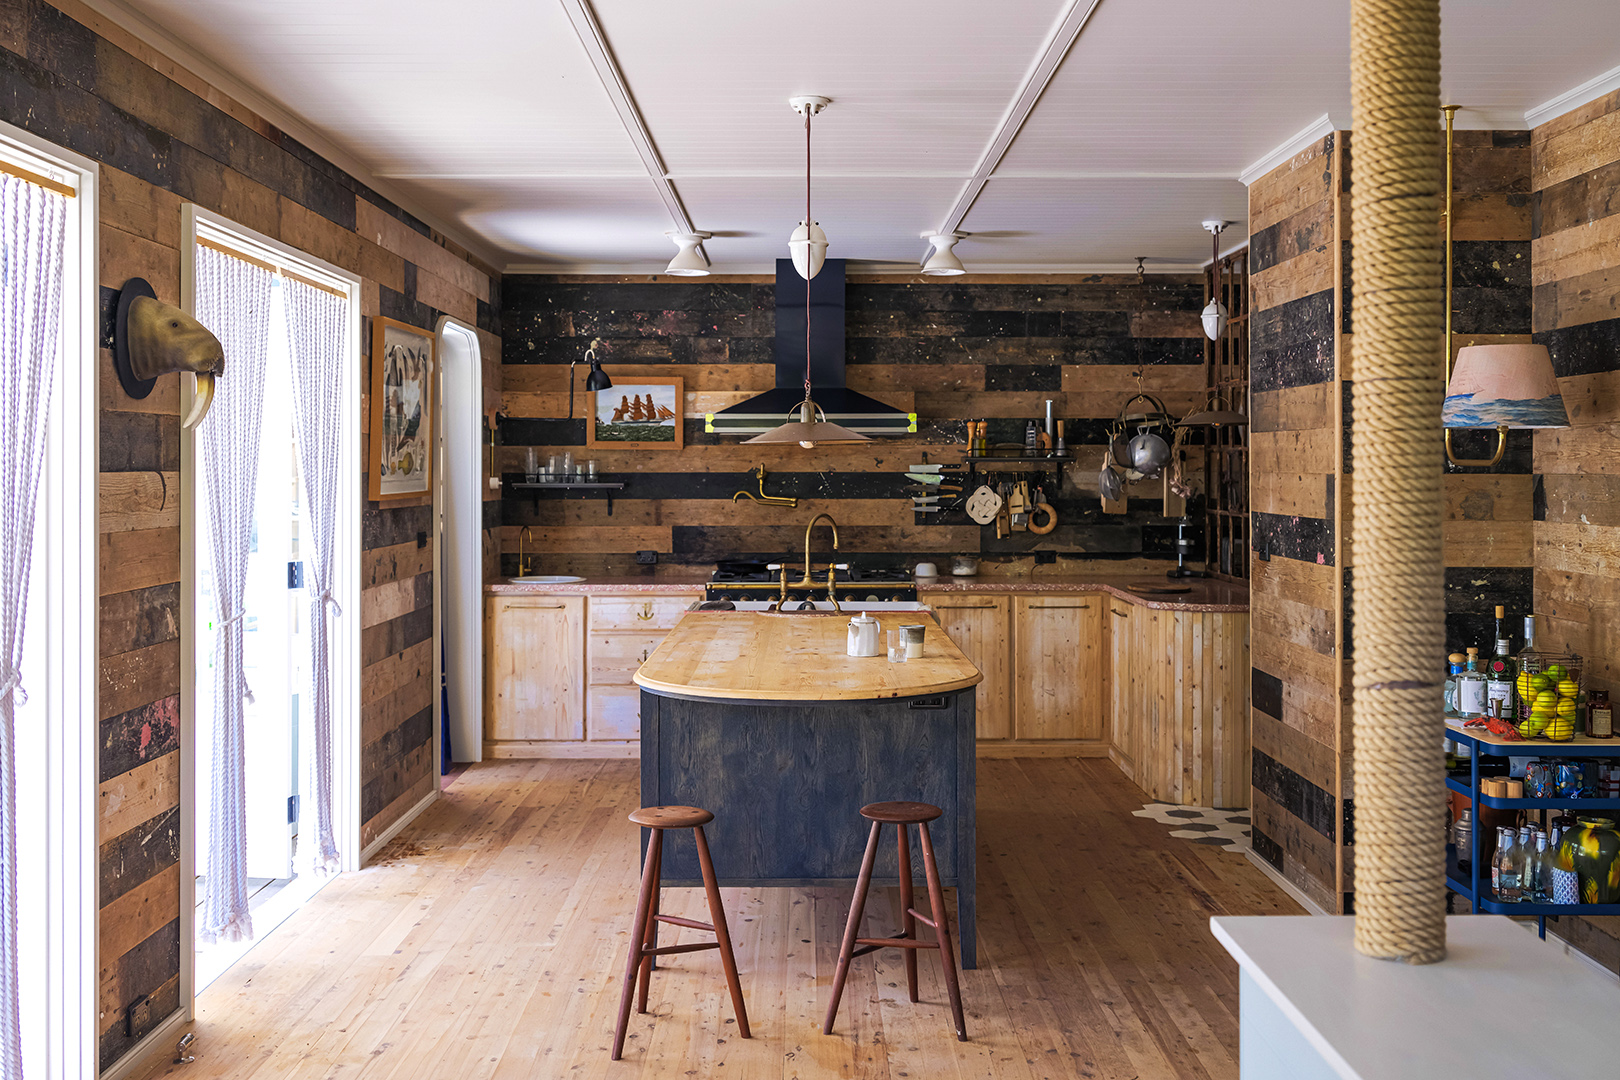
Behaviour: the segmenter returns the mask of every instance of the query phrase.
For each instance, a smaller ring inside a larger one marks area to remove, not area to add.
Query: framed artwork
[[[430,492],[434,413],[431,400],[434,334],[385,317],[374,317],[371,358],[370,445],[367,463],[369,500],[383,501],[423,496]]]
[[[587,420],[586,446],[609,449],[680,450],[683,445],[684,396],[682,378],[638,377],[615,381],[610,389],[592,393]]]

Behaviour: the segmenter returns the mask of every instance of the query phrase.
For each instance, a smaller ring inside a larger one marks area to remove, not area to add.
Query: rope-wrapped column
[[[1413,963],[1435,963],[1445,956],[1445,880],[1442,687],[1439,661],[1445,650],[1441,525],[1443,444],[1441,422],[1444,308],[1438,235],[1441,159],[1439,128],[1440,0],[1351,0],[1351,48],[1354,172],[1351,184],[1354,318],[1353,359],[1353,528],[1355,643],[1353,678],[1356,946],[1363,954]]]

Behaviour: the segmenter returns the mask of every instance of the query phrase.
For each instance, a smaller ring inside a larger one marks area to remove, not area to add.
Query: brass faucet
[[[813,588],[815,584],[812,578],[811,547],[811,534],[814,526],[824,518],[832,529],[833,537],[832,548],[837,551],[839,544],[837,526],[835,520],[828,513],[821,513],[812,518],[806,528],[804,541],[805,551],[803,578],[795,587],[802,588]]]
[[[532,545],[533,539],[530,527],[526,525],[521,528],[519,539],[518,578],[529,576],[531,568],[528,563],[524,551],[524,542],[526,537]]]

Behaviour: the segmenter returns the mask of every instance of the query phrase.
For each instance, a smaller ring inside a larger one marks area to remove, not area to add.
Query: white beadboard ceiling
[[[113,17],[134,12],[293,116],[417,206],[517,268],[606,273],[658,273],[673,253],[671,216],[575,28],[582,5],[592,12],[675,190],[719,273],[771,272],[803,210],[803,131],[786,98],[813,92],[835,100],[815,121],[815,215],[831,237],[830,254],[878,271],[914,268],[927,249],[917,235],[947,221],[1038,64],[1065,26],[1083,28],[964,217],[957,253],[972,271],[991,272],[1126,269],[1146,255],[1150,271],[1189,268],[1209,257],[1202,218],[1245,219],[1247,195],[1238,175],[1324,114],[1348,127],[1348,3],[1328,0],[825,0],[810,6],[742,0],[457,0],[90,0]],[[1444,98],[1462,104],[1461,127],[1523,128],[1526,113],[1620,66],[1611,0],[1443,0]]]

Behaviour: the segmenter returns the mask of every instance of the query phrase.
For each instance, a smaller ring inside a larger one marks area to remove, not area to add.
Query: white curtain
[[[242,940],[253,937],[247,882],[244,699],[251,699],[244,668],[243,605],[252,536],[265,370],[269,343],[269,316],[273,279],[270,271],[213,249],[197,247],[197,318],[220,339],[225,359],[211,409],[199,428],[199,455],[206,477],[208,521],[207,535],[215,589],[212,779],[207,867],[207,894],[199,934],[205,942]]]
[[[289,278],[282,285],[292,355],[292,386],[298,459],[305,490],[305,532],[300,538],[311,600],[308,636],[311,650],[308,707],[302,711],[300,740],[306,781],[299,804],[299,867],[320,874],[336,873],[340,861],[333,828],[333,768],[330,618],[343,614],[332,596],[334,552],[338,513],[342,386],[348,302],[345,298]]]
[[[14,715],[22,656],[38,487],[44,462],[49,403],[57,356],[63,292],[63,261],[69,198],[8,175],[0,176],[0,789],[0,981],[0,1074],[7,1080],[20,1080],[22,1073],[19,997]]]

